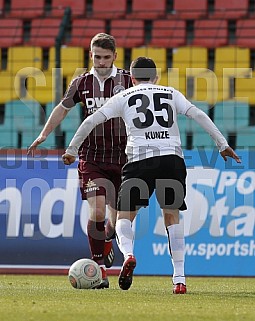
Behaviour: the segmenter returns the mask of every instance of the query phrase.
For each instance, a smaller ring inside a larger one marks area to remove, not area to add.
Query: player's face
[[[111,50],[107,49],[102,49],[104,48],[94,46],[90,52],[90,56],[93,62],[93,65],[99,76],[105,77],[107,76],[111,73],[114,60],[116,59],[116,53],[113,53]]]

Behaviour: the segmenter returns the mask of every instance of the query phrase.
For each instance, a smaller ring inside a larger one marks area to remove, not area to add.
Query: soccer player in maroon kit
[[[121,182],[121,169],[126,161],[125,149],[126,145],[126,139],[125,126],[122,119],[116,118],[98,126],[95,129],[83,143],[79,150],[79,162],[78,169],[82,199],[88,201],[90,213],[87,228],[88,236],[92,259],[96,261],[101,268],[102,274],[102,282],[98,288],[109,288],[109,283],[106,272],[106,267],[110,267],[113,262],[114,254],[111,240],[115,237],[116,207],[118,190]],[[45,141],[48,135],[58,126],[68,113],[77,103],[82,102],[83,104],[85,118],[92,114],[104,104],[110,97],[123,90],[132,86],[132,82],[128,71],[116,68],[113,64],[117,56],[116,49],[115,38],[105,33],[99,33],[91,39],[90,56],[93,62],[93,66],[91,70],[75,78],[70,84],[62,100],[53,110],[41,133],[28,149],[28,154],[32,154],[38,145]],[[109,218],[105,226],[106,206],[107,204],[109,211]]]

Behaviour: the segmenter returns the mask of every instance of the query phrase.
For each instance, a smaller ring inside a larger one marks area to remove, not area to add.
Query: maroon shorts
[[[121,182],[121,171],[123,165],[104,163],[97,163],[92,161],[88,161],[80,160],[78,166],[78,171],[80,183],[80,188],[82,199],[85,200],[90,197],[102,195],[106,196],[106,203],[115,209],[117,208],[117,201],[118,193]]]

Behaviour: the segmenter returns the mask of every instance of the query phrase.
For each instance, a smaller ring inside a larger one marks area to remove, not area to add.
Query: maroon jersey
[[[92,68],[90,72],[80,75],[72,81],[62,100],[62,105],[67,109],[74,107],[78,102],[82,102],[84,106],[84,112],[85,118],[93,113],[103,105],[109,98],[115,94],[132,86],[132,82],[129,72],[125,70],[116,68],[114,65],[113,67],[111,75],[105,80],[103,82],[99,80],[95,73],[94,68]],[[84,141],[79,150],[79,157],[84,160],[117,164],[124,164],[126,161],[125,149],[126,145],[126,139],[125,126],[121,118],[115,118],[109,120],[106,122],[97,126]]]

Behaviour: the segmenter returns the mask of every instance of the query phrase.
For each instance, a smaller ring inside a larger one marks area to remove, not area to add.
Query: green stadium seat
[[[236,133],[236,149],[243,149],[248,148],[255,149],[254,140],[255,142],[255,126],[247,126],[246,128],[238,129]]]
[[[213,140],[210,136],[196,121],[192,120],[190,120],[189,127],[189,129],[192,134],[192,147],[195,148],[207,148],[211,149],[214,148],[215,144]],[[207,103],[203,102],[193,101],[194,105],[195,105],[200,109],[206,113],[208,116],[209,111],[209,107]]]
[[[249,106],[248,104],[244,102],[234,101],[225,101],[223,102],[217,103],[214,108],[214,122],[219,129],[224,132],[231,133],[246,127],[249,125]]]
[[[60,126],[60,130],[65,136],[65,146],[68,146],[74,134],[80,125],[81,123],[81,111],[80,104],[77,104],[76,106],[71,109],[65,118],[61,123]],[[51,113],[53,108],[54,108],[54,104],[51,102],[46,105],[46,118],[48,118]],[[53,133],[49,134],[53,136]]]

